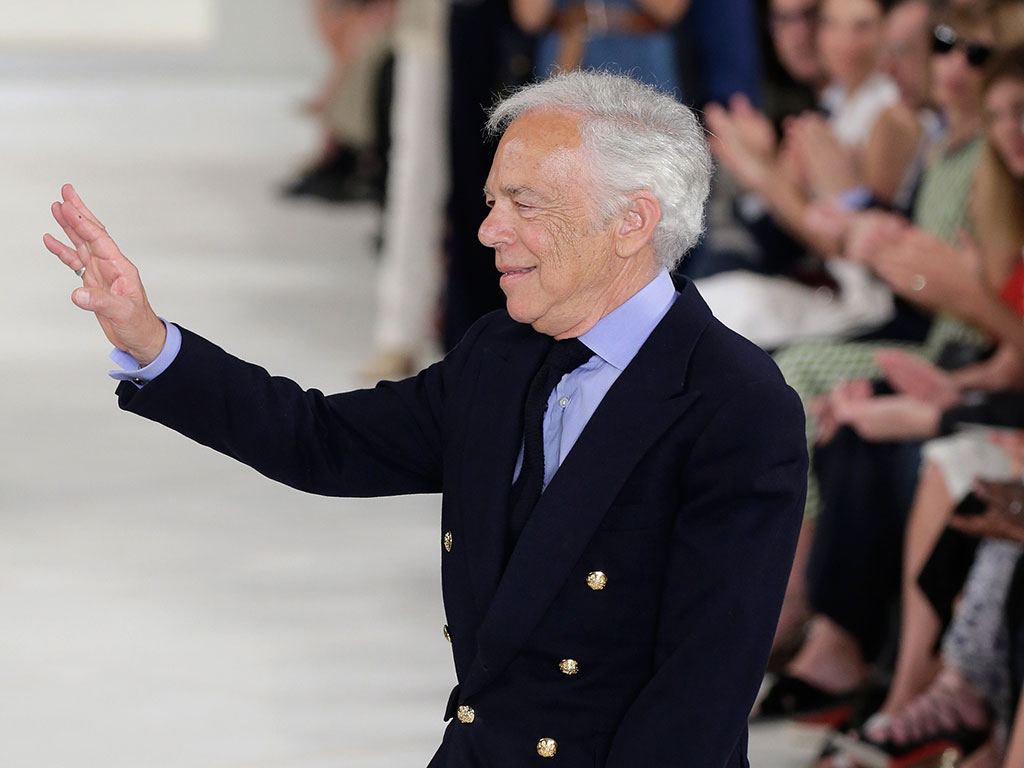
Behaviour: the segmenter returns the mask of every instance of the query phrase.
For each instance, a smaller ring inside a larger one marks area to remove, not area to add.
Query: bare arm
[[[549,26],[554,10],[554,0],[511,0],[510,9],[513,20],[521,30],[529,34],[537,34]]]
[[[922,136],[921,125],[911,110],[903,105],[897,104],[884,111],[875,122],[864,149],[862,161],[864,180],[876,199],[889,203],[893,203],[916,152]]]
[[[519,28],[528,34],[538,34],[549,27],[554,13],[555,5],[554,0],[512,0],[510,7],[512,18]],[[640,8],[660,25],[666,27],[682,18],[689,6],[691,0],[639,0]]]
[[[680,20],[685,14],[690,4],[690,0],[638,0],[641,8],[649,15],[663,26],[668,26]]]
[[[963,368],[952,373],[951,378],[958,388],[962,390],[974,389],[989,391],[997,391],[1013,389],[1021,389],[1024,385],[1024,359],[1018,349],[1004,342],[990,358],[982,362]]]

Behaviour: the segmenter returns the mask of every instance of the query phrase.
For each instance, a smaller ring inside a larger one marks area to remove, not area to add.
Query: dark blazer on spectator
[[[612,387],[545,491],[510,557],[504,551],[509,488],[522,438],[522,409],[528,384],[551,340],[499,311],[483,317],[443,361],[404,381],[328,397],[241,361],[186,330],[178,357],[165,373],[141,389],[124,382],[118,388],[121,407],[160,422],[285,484],[317,494],[363,496],[443,492],[439,545],[447,625],[458,681],[444,716],[451,721],[430,768],[520,768],[531,765],[571,768],[739,768],[746,765],[747,717],[763,675],[800,527],[807,464],[802,406],[767,356],[715,320],[691,283],[683,282],[680,297]]]

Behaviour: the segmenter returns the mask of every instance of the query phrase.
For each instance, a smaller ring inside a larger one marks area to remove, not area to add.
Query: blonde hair
[[[974,228],[980,244],[987,253],[999,252],[1019,254],[1024,246],[1024,178],[1017,178],[1008,168],[987,136],[984,149],[975,174],[971,205]],[[995,84],[1007,80],[1014,80],[1024,84],[1024,45],[1018,45],[999,54],[987,70],[982,93],[987,93]]]

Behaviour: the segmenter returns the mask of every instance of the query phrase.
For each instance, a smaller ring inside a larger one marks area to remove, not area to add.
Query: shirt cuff
[[[164,345],[158,356],[146,366],[141,367],[136,359],[125,351],[115,348],[108,357],[122,370],[112,370],[107,373],[110,377],[120,381],[131,381],[140,388],[156,378],[167,369],[176,358],[180,350],[182,339],[181,333],[177,326],[160,318],[166,329],[166,337]]]

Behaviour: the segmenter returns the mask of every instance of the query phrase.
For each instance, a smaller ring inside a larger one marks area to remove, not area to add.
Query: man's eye
[[[486,199],[485,197],[485,203],[486,207],[491,208],[495,207],[494,206],[495,202],[493,199]]]
[[[533,209],[533,206],[519,202],[515,202],[514,205],[521,211],[528,211]]]

